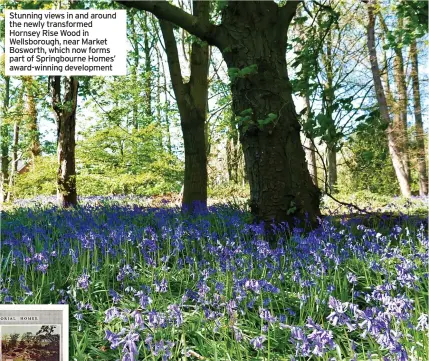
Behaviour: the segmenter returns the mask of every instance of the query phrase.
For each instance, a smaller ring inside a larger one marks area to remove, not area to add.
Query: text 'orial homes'
[[[126,33],[126,10],[5,10],[5,16],[6,25],[5,29],[6,41],[5,53],[6,57],[6,75],[126,75],[126,67],[127,40]]]

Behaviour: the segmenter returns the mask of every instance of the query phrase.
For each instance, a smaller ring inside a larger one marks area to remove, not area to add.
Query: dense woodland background
[[[210,46],[176,25],[158,19],[152,13],[128,8],[128,76],[119,77],[80,77],[68,80],[63,77],[10,77],[0,74],[1,98],[1,176],[3,201],[46,195],[55,195],[63,177],[74,177],[74,169],[67,176],[58,169],[58,162],[74,150],[65,139],[57,143],[58,137],[75,137],[76,189],[79,196],[132,194],[148,196],[183,192],[185,161],[195,174],[208,173],[208,195],[213,198],[248,198],[248,180],[240,135],[250,133],[253,122],[261,133],[276,123],[277,114],[268,112],[265,119],[254,120],[251,108],[235,114],[232,105],[231,84],[259,72],[255,63],[243,68],[227,67],[217,46]],[[423,122],[428,113],[427,74],[427,1],[355,1],[327,0],[295,2],[296,14],[291,21],[287,35],[286,62],[309,171],[314,184],[324,192],[343,200],[353,193],[363,197],[427,195],[427,154],[425,146],[427,127]],[[57,8],[124,8],[116,2],[90,2],[2,1],[2,8],[42,9]],[[223,1],[201,2],[180,1],[174,4],[187,12],[210,18],[213,24],[220,24],[222,10],[233,5]],[[370,60],[370,49],[376,53],[384,100],[377,96],[377,85]],[[184,138],[180,126],[201,129]],[[193,99],[194,109],[187,109],[186,95]],[[374,31],[374,47],[369,49],[370,31]],[[67,127],[67,121],[76,122],[76,133],[72,134],[74,125]],[[184,140],[188,143],[189,159],[185,157]],[[68,103],[76,113],[66,114]],[[127,8],[140,2],[124,2]],[[194,200],[205,197],[201,190]],[[206,187],[202,178],[202,183],[191,187]]]

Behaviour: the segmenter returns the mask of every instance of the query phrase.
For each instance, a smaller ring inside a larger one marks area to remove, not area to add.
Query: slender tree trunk
[[[376,3],[376,0],[369,0],[368,7],[368,15],[369,19],[367,29],[367,44],[369,52],[372,73],[376,95],[380,111],[381,119],[386,126],[386,130],[388,141],[388,145],[389,151],[401,191],[401,194],[406,197],[412,196],[407,172],[402,163],[400,148],[397,143],[394,130],[391,122],[385,93],[383,87],[377,58],[375,38],[375,22],[374,7]]]
[[[161,71],[160,67],[161,61],[162,61],[158,50],[156,51],[157,57],[157,66],[156,79],[157,83],[156,88],[156,123],[160,130],[160,139],[159,143],[161,148],[164,148],[164,139],[165,131],[163,128],[161,110],[161,94],[162,90],[161,83]]]
[[[335,149],[336,148],[329,148],[328,146],[327,151],[328,175],[329,189],[331,193],[335,193],[335,188],[337,181],[337,153]]]
[[[29,149],[32,157],[32,166],[34,171],[35,163],[35,158],[40,155],[41,150],[39,133],[37,119],[37,111],[35,98],[34,89],[33,77],[29,76],[24,78],[25,82],[26,93],[27,99],[27,108],[28,130],[30,137],[30,145]]]
[[[319,214],[319,191],[312,181],[306,164],[304,151],[300,139],[300,127],[292,98],[292,90],[288,78],[285,58],[286,46],[284,25],[285,20],[280,17],[281,9],[273,2],[230,2],[223,16],[223,24],[228,28],[234,29],[229,40],[229,45],[221,50],[230,72],[238,72],[244,69],[245,74],[233,77],[231,85],[234,112],[239,119],[240,138],[243,148],[251,196],[250,203],[252,212],[257,219],[266,223],[286,221],[293,225],[293,217],[307,218],[315,225]]]
[[[18,152],[19,146],[20,128],[21,122],[24,117],[24,99],[25,85],[25,81],[26,80],[22,79],[21,87],[18,93],[18,99],[16,107],[16,111],[18,115],[14,117],[13,137],[12,146],[12,153],[11,168],[10,172],[8,189],[7,194],[6,201],[10,202],[12,198],[15,179],[18,171]]]
[[[57,124],[57,151],[58,161],[57,184],[57,191],[58,205],[61,207],[77,206],[76,176],[75,163],[75,134],[78,85],[78,80],[74,77],[65,77],[55,76],[50,78],[52,93],[52,104]],[[64,94],[61,98],[61,78],[63,81]]]
[[[207,205],[207,162],[205,132],[205,128],[207,108],[208,84],[207,80],[209,63],[207,45],[194,41],[192,45],[191,62],[191,75],[188,83],[183,83],[180,66],[176,40],[174,36],[172,24],[161,19],[160,23],[165,44],[170,73],[181,119],[185,153],[185,164],[184,187],[182,202],[183,209],[193,211],[195,207],[204,209]],[[209,2],[193,1],[194,13],[198,18],[208,20],[209,12]]]
[[[304,142],[305,156],[309,173],[314,185],[318,187],[317,167],[316,160],[316,151],[313,137],[308,134],[304,134],[305,137]],[[310,98],[309,77],[307,67],[303,66],[302,68],[304,81],[305,81],[305,97],[304,95],[306,109],[306,113],[307,121],[309,121],[312,116],[312,107]],[[298,32],[302,34],[305,30],[303,24],[298,27]],[[303,45],[298,43],[297,48],[297,52],[302,51]],[[302,16],[302,10],[301,8],[297,14],[298,18]]]
[[[427,154],[425,148],[423,124],[421,109],[418,66],[418,57],[416,40],[414,39],[410,45],[411,67],[411,72],[413,92],[414,107],[417,149],[419,182],[419,192],[420,196],[428,195],[428,176],[426,162],[426,156]]]
[[[235,123],[235,116],[233,113],[229,123],[228,136],[226,144],[227,163],[228,177],[229,181],[238,184],[240,179],[240,174],[239,170],[240,166],[240,162],[242,154],[239,142],[239,135]]]
[[[317,165],[316,160],[316,151],[314,141],[314,139],[308,138],[306,137],[304,142],[305,144],[305,154],[306,160],[308,167],[309,173],[314,185],[318,187]],[[311,114],[311,106],[310,97],[307,91],[305,98],[305,102],[307,110],[307,118],[309,118]]]
[[[326,69],[326,75],[327,81],[325,85],[325,93],[324,97],[325,105],[325,111],[330,123],[330,128],[327,130],[330,141],[327,141],[327,146],[328,184],[328,188],[331,193],[335,193],[335,188],[337,181],[337,159],[335,129],[335,125],[333,115],[333,105],[335,97],[335,92],[333,86],[333,81],[334,73],[333,75],[332,42],[331,32],[328,32],[326,39],[326,56],[323,57],[324,64]]]
[[[314,143],[310,138],[305,138],[304,145],[305,143],[305,155],[307,164],[311,179],[312,179],[313,183],[317,188],[318,186],[317,168],[316,159],[316,152],[315,148]]]
[[[10,141],[9,126],[6,122],[6,118],[8,114],[8,111],[10,99],[10,77],[5,75],[5,89],[3,101],[2,122],[0,130],[1,134],[1,186],[0,203],[3,203],[6,197],[5,186],[9,179],[9,151]]]
[[[132,61],[132,65],[130,70],[131,74],[131,82],[134,87],[132,90],[132,125],[135,129],[139,129],[139,125],[138,116],[139,118],[138,109],[138,105],[140,102],[140,98],[138,90],[139,86],[137,82],[138,80],[139,58],[140,60],[139,48],[139,44],[136,30],[135,21],[136,12],[133,10],[129,17],[130,21],[131,42],[133,50]]]
[[[173,154],[172,150],[171,135],[171,131],[170,120],[168,110],[168,100],[167,84],[167,80],[165,75],[164,77],[164,81],[165,99],[165,106],[166,104],[165,113],[165,120],[167,136],[167,146],[169,153],[169,154]]]
[[[151,108],[152,98],[151,94],[152,88],[152,74],[151,59],[150,55],[151,47],[149,43],[149,29],[147,23],[147,18],[148,14],[144,14],[144,24],[145,28],[144,37],[144,43],[145,65],[145,81],[144,85],[145,93],[145,115],[149,120],[152,115],[152,106]]]
[[[156,47],[158,63],[158,97],[157,106],[159,113],[159,121],[160,127],[164,128],[165,127],[162,131],[166,133],[166,138],[167,144],[166,144],[169,154],[172,154],[171,134],[170,127],[170,123],[168,111],[168,101],[167,80],[164,65],[159,49]],[[163,117],[162,115],[160,102],[161,96],[161,75],[162,73],[163,83],[162,88],[164,92],[164,100],[165,102],[163,108],[165,120],[163,122]]]
[[[206,155],[207,159],[209,158],[211,151],[211,140],[210,127],[209,118],[208,120],[206,116],[205,127],[205,137],[206,151]],[[208,101],[208,96],[207,94],[206,101],[206,114],[209,114],[210,112]],[[210,61],[210,50],[209,52],[208,58]],[[208,76],[208,67],[207,69],[207,78]],[[207,88],[208,90],[208,86],[207,84]]]
[[[404,70],[404,63],[403,59],[402,48],[395,48],[394,65],[394,76],[396,85],[398,92],[397,109],[399,121],[394,124],[398,136],[397,140],[399,144],[401,152],[401,160],[403,164],[404,171],[406,172],[409,184],[411,182],[411,178],[409,156],[409,145],[407,127],[408,129],[407,120],[407,109],[408,101],[406,80]],[[401,19],[399,19],[399,23],[401,23]]]
[[[18,150],[20,130],[20,125],[18,120],[17,119],[14,123],[12,150],[11,170],[9,178],[9,183],[6,200],[8,202],[10,202],[12,198],[14,182],[18,169]]]

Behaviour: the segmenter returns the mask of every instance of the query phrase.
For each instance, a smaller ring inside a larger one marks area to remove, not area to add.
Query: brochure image
[[[64,356],[64,351],[68,349],[68,342],[64,343],[68,338],[68,305],[0,305],[0,331],[1,345],[0,352],[1,356],[0,361],[64,361],[68,360],[68,356]]]
[[[60,361],[60,333],[61,325],[21,325],[17,326],[1,326],[1,339],[2,361],[12,361],[16,360],[29,361],[45,360],[46,361]]]

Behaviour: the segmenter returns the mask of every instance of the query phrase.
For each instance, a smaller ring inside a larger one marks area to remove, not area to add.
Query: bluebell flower
[[[107,323],[108,323],[112,320],[120,316],[120,312],[118,308],[117,307],[113,307],[108,309],[105,311],[105,318],[104,322]]]
[[[262,335],[257,337],[256,337],[250,340],[250,345],[256,350],[260,350],[264,349],[263,343],[265,342],[266,338],[266,336]]]
[[[90,276],[86,273],[84,273],[78,277],[77,282],[77,288],[84,289],[82,290],[86,290],[89,288],[90,280]]]
[[[429,315],[424,313],[419,316],[417,326],[416,325],[416,330],[423,331],[428,331],[429,329]]]
[[[276,323],[277,318],[273,316],[269,310],[268,309],[260,308],[259,309],[259,315],[261,319],[267,322],[269,323],[267,324],[273,324],[275,321]]]
[[[356,285],[358,281],[356,275],[351,272],[348,272],[346,277],[347,277],[348,282],[352,284],[354,286]]]
[[[168,284],[166,279],[164,278],[160,281],[156,281],[154,282],[155,288],[155,292],[162,293],[163,293],[167,292],[168,288]]]

